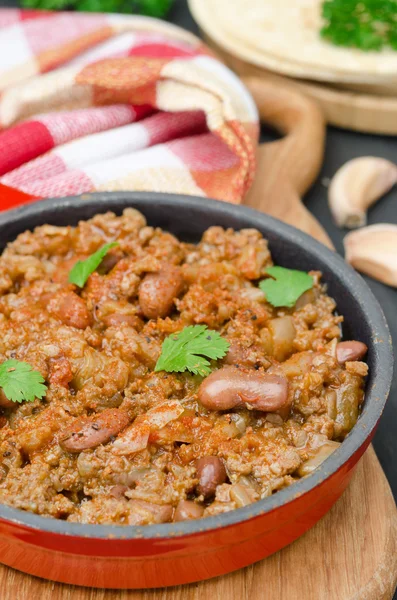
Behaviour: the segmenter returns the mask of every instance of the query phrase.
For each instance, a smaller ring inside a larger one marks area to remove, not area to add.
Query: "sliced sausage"
[[[50,299],[46,307],[49,313],[55,316],[62,321],[65,325],[74,327],[80,329],[84,329],[91,325],[92,321],[92,318],[83,299],[72,291],[67,291],[65,292],[57,293]]]
[[[340,364],[342,364],[348,361],[358,361],[362,359],[368,351],[368,347],[364,343],[357,341],[345,341],[337,344],[336,351],[337,359]]]
[[[178,504],[175,511],[173,519],[174,522],[196,519],[202,517],[204,511],[204,507],[192,501],[186,500],[181,500]]]
[[[156,273],[147,274],[141,283],[139,289],[139,303],[143,313],[148,319],[164,318],[170,313],[173,307],[174,299],[178,297],[183,287],[183,278],[179,268],[171,265],[168,265]]]
[[[199,480],[197,488],[198,493],[204,496],[204,498],[208,498],[214,495],[218,485],[223,484],[226,480],[227,476],[224,464],[220,458],[215,456],[206,456],[197,460],[196,465],[197,476]]]
[[[130,420],[128,415],[125,411],[118,409],[107,409],[94,417],[85,419],[65,430],[60,434],[59,439],[60,446],[69,453],[79,453],[85,450],[94,448],[110,441],[112,437],[117,436],[122,430],[126,428]]]
[[[273,374],[239,369],[235,367],[223,367],[210,375],[203,381],[198,390],[198,398],[203,405],[210,410],[222,411],[247,406],[253,409],[269,412],[275,412],[285,408],[288,404],[288,382],[285,376]]]

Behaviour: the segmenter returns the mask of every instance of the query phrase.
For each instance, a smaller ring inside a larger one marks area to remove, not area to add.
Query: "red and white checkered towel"
[[[255,171],[255,153],[258,131],[257,111],[251,97],[237,77],[211,55],[196,37],[179,28],[157,20],[137,16],[40,12],[0,9],[0,205],[2,209],[34,197],[63,196],[101,190],[147,190],[192,194],[211,197],[239,203],[249,187]]]

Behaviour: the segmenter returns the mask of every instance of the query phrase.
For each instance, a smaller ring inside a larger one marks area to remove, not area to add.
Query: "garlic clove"
[[[397,165],[383,158],[369,156],[354,159],[344,164],[337,172],[333,178],[329,187],[328,196],[329,207],[338,226],[354,229],[365,225],[367,221],[366,214],[368,208],[391,189],[397,182]]]
[[[376,224],[352,232],[345,236],[344,240],[345,254],[346,261],[352,265],[355,269],[372,277],[390,286],[397,287],[397,225],[391,224]]]

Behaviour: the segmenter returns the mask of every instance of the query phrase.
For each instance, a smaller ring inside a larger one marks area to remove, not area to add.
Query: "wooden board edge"
[[[202,30],[202,35],[205,41],[228,66],[240,76],[252,76],[261,77],[265,80],[285,82],[293,88],[298,89],[317,102],[323,111],[326,119],[329,124],[346,129],[366,133],[391,136],[397,135],[397,97],[390,97],[367,94],[341,89],[321,83],[291,78],[248,62],[225,49],[212,39],[207,33]]]

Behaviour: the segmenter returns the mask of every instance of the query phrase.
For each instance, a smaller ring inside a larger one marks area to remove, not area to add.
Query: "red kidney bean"
[[[220,458],[215,456],[208,456],[200,458],[196,462],[196,469],[199,482],[197,488],[198,493],[201,494],[206,498],[213,496],[218,485],[223,484],[226,480],[227,476],[224,464]]]
[[[69,453],[79,453],[85,450],[94,448],[109,441],[113,436],[117,436],[122,430],[126,428],[130,421],[128,414],[124,410],[117,409],[106,409],[101,413],[90,418],[80,420],[79,423],[73,425],[60,433],[59,439],[60,446]]]
[[[186,500],[181,500],[178,504],[175,511],[173,519],[174,522],[196,519],[202,517],[204,511],[204,507],[192,501]]]
[[[102,273],[109,273],[120,260],[121,256],[111,252],[110,252],[105,255],[105,256],[100,264],[99,268],[98,270]]]
[[[0,389],[0,407],[3,408],[15,408],[19,406],[19,404],[12,401],[7,398],[2,389]]]
[[[67,291],[65,292],[56,293],[49,301],[47,305],[48,312],[58,318],[66,325],[81,329],[87,328],[92,322],[92,318],[83,299],[72,291]]]
[[[364,343],[357,341],[345,341],[337,344],[336,351],[337,359],[340,364],[342,364],[348,361],[358,361],[362,359],[368,351],[368,347]]]
[[[147,274],[144,278],[139,287],[139,303],[143,313],[148,319],[164,318],[171,312],[175,298],[179,295],[183,287],[183,278],[179,268],[171,265],[162,268],[159,272]]]
[[[201,384],[198,391],[198,398],[203,405],[210,410],[228,410],[248,406],[253,409],[268,412],[275,412],[286,407],[288,403],[288,382],[285,376],[253,371],[242,370],[235,367],[224,367],[210,374]]]

